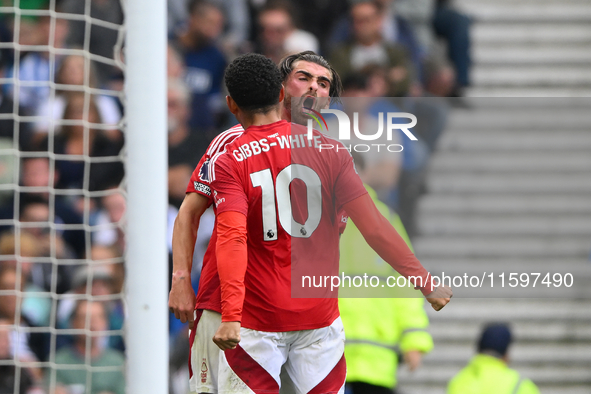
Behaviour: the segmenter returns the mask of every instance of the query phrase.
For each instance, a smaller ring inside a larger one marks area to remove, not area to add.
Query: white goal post
[[[166,0],[128,0],[123,3],[125,7],[126,41],[125,47],[126,79],[125,83],[127,128],[126,137],[127,154],[126,175],[128,189],[127,234],[127,291],[126,295],[129,311],[126,334],[127,346],[127,394],[168,394],[168,318],[167,295],[168,273],[166,241],[167,170],[166,95]]]

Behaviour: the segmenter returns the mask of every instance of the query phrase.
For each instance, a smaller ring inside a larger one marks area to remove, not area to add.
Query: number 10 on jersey
[[[262,208],[263,238],[266,242],[277,240],[277,213],[282,228],[292,237],[309,238],[319,225],[322,212],[322,190],[320,178],[316,172],[309,167],[299,164],[291,164],[280,171],[274,182],[271,170],[267,169],[250,174],[251,181],[253,187],[261,187],[262,195]],[[290,188],[291,182],[296,179],[302,180],[306,187],[306,199],[308,215],[305,223],[299,223],[293,218]]]

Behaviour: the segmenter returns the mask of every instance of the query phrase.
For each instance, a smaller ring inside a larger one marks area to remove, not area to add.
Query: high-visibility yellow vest
[[[508,367],[504,361],[489,355],[483,354],[478,354],[470,361],[468,365],[452,378],[448,386],[447,393],[450,394],[539,394],[538,388],[531,380],[524,378],[515,370]]]
[[[413,350],[428,352],[433,348],[432,338],[427,332],[428,318],[424,309],[424,299],[421,293],[417,291],[416,298],[339,298],[340,312],[346,335],[345,355],[347,363],[347,382],[361,382],[391,388],[396,387],[396,372],[398,364],[398,353]],[[394,270],[378,256],[364,240],[362,235],[350,220],[340,240],[340,268],[350,267],[362,260],[364,273],[380,276],[393,274]],[[375,191],[366,185],[367,190],[382,214],[389,219],[398,232],[412,249],[409,239],[399,217],[384,204],[378,200]]]

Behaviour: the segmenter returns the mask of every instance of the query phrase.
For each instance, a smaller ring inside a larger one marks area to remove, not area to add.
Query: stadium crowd
[[[125,315],[122,300],[125,244],[124,147],[122,91],[124,76],[116,61],[123,56],[118,28],[125,19],[120,0],[90,0],[90,17],[110,23],[89,25],[82,19],[63,17],[68,14],[86,14],[85,0],[19,0],[22,10],[46,10],[53,5],[57,14],[0,15],[0,41],[5,44],[0,51],[0,76],[5,82],[0,87],[0,114],[15,114],[0,118],[0,147],[18,149],[19,153],[1,163],[9,174],[1,174],[4,183],[14,183],[13,190],[4,189],[0,195],[0,290],[19,291],[0,296],[0,325],[19,324],[23,329],[0,339],[9,343],[10,354],[0,354],[2,358],[14,357],[25,363],[20,376],[21,393],[43,392],[49,383],[71,388],[87,382],[86,370],[60,372],[26,362],[37,361],[68,364],[85,362],[85,352],[91,352],[93,366],[121,366],[125,349],[121,334]],[[366,182],[389,207],[397,211],[410,235],[414,235],[413,204],[422,189],[422,178],[430,156],[444,127],[449,104],[439,97],[458,97],[469,84],[470,64],[469,18],[456,10],[448,0],[300,0],[168,0],[168,111],[169,247],[171,251],[172,226],[194,168],[216,134],[237,123],[224,102],[223,72],[234,57],[247,52],[259,52],[277,62],[287,54],[308,50],[322,54],[340,74],[344,83],[344,97],[372,97],[374,109],[401,109],[424,115],[424,125],[417,128],[421,144],[406,147],[401,159],[369,162]],[[172,317],[170,329],[173,392],[182,392],[187,355],[187,328]],[[120,371],[94,372],[92,381],[105,383],[105,387],[93,387],[93,392],[122,393]],[[201,220],[194,261],[201,259],[213,227],[213,214],[209,211]],[[49,330],[28,329],[39,327],[63,329],[113,330],[112,335],[86,341],[80,332],[68,332],[53,340]],[[194,288],[199,282],[199,264],[194,264]],[[99,309],[83,301],[90,295]],[[0,1],[1,6],[12,6],[11,1]]]

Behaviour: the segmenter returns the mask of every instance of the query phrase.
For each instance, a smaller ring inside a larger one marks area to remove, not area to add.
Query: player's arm
[[[364,194],[347,203],[343,207],[360,231],[369,245],[389,264],[404,277],[421,277],[423,280],[413,282],[419,288],[435,310],[440,310],[449,302],[453,291],[448,287],[442,286],[434,290],[428,272],[421,264],[388,220],[381,214],[368,194]]]
[[[215,335],[213,341],[223,350],[234,349],[240,340],[240,330],[245,291],[244,279],[247,265],[247,227],[248,200],[232,156],[228,155],[223,155],[213,162],[211,170],[212,176],[211,186],[214,191],[214,199],[217,209],[217,234],[216,251],[218,274],[220,279],[222,322]]]
[[[241,212],[227,211],[219,214],[217,220],[217,227],[218,239],[216,245],[216,250],[218,265],[218,273],[220,280],[221,294],[222,322],[215,335],[213,341],[223,350],[234,349],[240,340],[240,324],[245,292],[244,279],[247,266],[247,217]]]
[[[182,323],[189,322],[192,327],[194,318],[195,296],[191,281],[191,275],[194,249],[201,216],[208,207],[208,198],[198,193],[187,193],[180,208],[174,224],[173,231],[172,247],[173,251],[173,261],[172,284],[169,296],[169,308]]]

